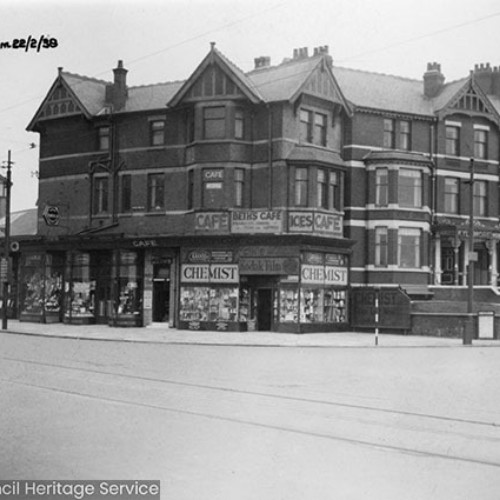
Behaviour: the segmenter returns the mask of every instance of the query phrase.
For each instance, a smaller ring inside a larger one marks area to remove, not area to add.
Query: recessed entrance
[[[153,289],[153,322],[168,322],[170,317],[170,266],[161,264],[154,266]]]
[[[272,289],[257,289],[257,318],[258,330],[263,331],[267,331],[271,330],[272,324]]]

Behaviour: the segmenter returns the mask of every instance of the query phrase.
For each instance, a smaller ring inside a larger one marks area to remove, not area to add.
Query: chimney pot
[[[427,71],[423,74],[424,95],[429,98],[435,97],[440,91],[444,83],[445,78],[441,71],[441,66],[438,62],[427,63]]]

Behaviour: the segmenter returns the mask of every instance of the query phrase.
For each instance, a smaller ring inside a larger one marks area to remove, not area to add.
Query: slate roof
[[[10,222],[11,223],[10,230],[10,236],[14,237],[23,236],[32,236],[37,234],[38,212],[38,208],[33,208],[25,210],[13,212],[11,213]],[[0,237],[5,236],[5,217],[0,219]]]
[[[346,100],[351,104],[360,108],[432,117],[448,103],[463,88],[471,76],[445,84],[437,97],[433,99],[426,98],[423,91],[423,81],[391,75],[333,66],[332,72]],[[267,102],[290,100],[294,97],[320,62],[327,55],[316,55],[309,57],[287,60],[278,65],[261,68],[245,73],[219,51],[212,47],[211,52],[220,58],[234,76],[260,101]],[[175,102],[188,80],[133,87],[128,87],[128,97],[125,107],[119,112],[145,111],[159,109],[166,109],[169,102]],[[97,115],[105,110],[105,100],[106,86],[113,83],[62,71],[61,76],[72,90],[90,115]],[[495,109],[500,112],[500,98],[488,95]]]

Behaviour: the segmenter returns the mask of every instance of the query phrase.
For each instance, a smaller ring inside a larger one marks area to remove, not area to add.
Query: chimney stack
[[[271,63],[271,58],[268,56],[262,56],[254,59],[255,66],[254,69],[259,69],[269,67]]]
[[[435,62],[427,64],[427,71],[423,74],[424,91],[424,95],[429,98],[432,98],[437,96],[441,90],[444,83],[445,78],[441,71],[441,65]]]
[[[115,111],[120,110],[125,106],[128,95],[128,91],[126,81],[127,70],[123,67],[123,61],[119,59],[117,67],[113,69],[114,75],[114,84],[108,84],[106,88],[106,102],[112,104]]]
[[[308,56],[308,47],[304,47],[300,48],[294,49],[293,54],[293,58],[294,60],[307,58]]]
[[[475,81],[486,94],[493,94],[500,95],[495,92],[496,87],[498,87],[498,68],[492,68],[489,63],[482,63],[480,64],[475,64],[474,69],[472,73]]]

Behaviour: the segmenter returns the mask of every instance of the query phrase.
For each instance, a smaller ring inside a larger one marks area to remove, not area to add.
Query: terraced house
[[[103,322],[115,325],[147,325],[153,322],[167,322],[174,327],[235,330],[249,328],[289,332],[334,331],[350,327],[350,294],[353,287],[399,284],[414,301],[415,310],[425,311],[425,305],[464,299],[468,259],[471,254],[465,239],[469,202],[471,157],[474,161],[473,206],[476,228],[476,285],[482,288],[478,301],[486,307],[497,302],[498,256],[497,252],[499,208],[498,191],[500,72],[483,64],[459,81],[446,83],[438,63],[430,63],[421,81],[336,67],[326,47],[294,49],[292,57],[272,66],[269,56],[255,58],[255,68],[245,74],[213,45],[188,80],[129,88],[121,60],[115,69],[113,83],[60,71],[27,129],[40,134],[38,238],[21,248],[20,318],[34,321]]]

